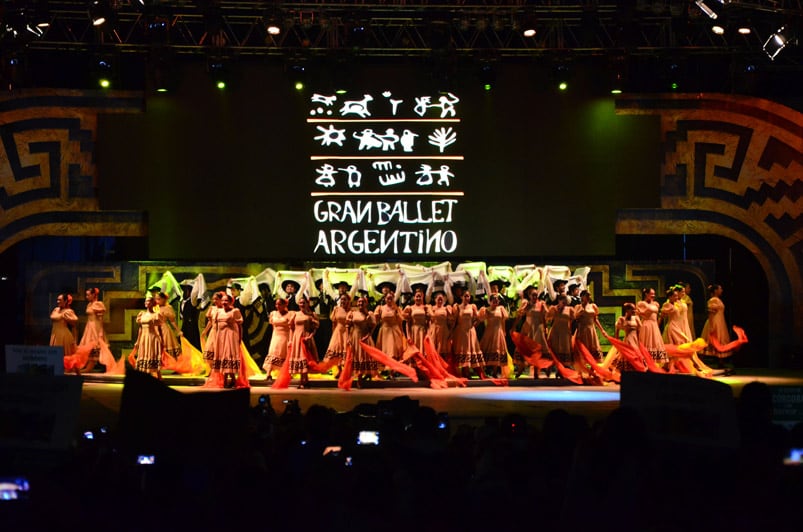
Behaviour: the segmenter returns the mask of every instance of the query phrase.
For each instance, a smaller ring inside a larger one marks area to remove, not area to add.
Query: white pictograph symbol
[[[332,109],[325,109],[331,107],[335,102],[338,96],[329,96],[318,94],[317,93],[312,95],[310,99],[311,103],[318,103],[323,105],[315,108],[310,111],[310,116],[323,115],[332,115]]]
[[[372,165],[373,169],[380,172],[387,172],[378,176],[379,183],[383,186],[389,186],[404,183],[406,180],[406,176],[400,164],[396,164],[395,167],[391,161],[375,161]],[[396,172],[390,172],[395,168]]]
[[[429,164],[421,164],[421,170],[414,173],[420,177],[416,180],[416,185],[421,186],[431,185],[433,182],[433,175],[437,175],[438,177],[437,185],[441,185],[450,186],[450,178],[454,178],[454,174],[450,171],[450,167],[447,165],[441,165],[440,170],[434,170]]]
[[[339,168],[337,169],[348,173],[347,182],[349,188],[360,188],[361,182],[362,174],[355,165],[350,165],[344,168]]]
[[[453,117],[456,115],[455,104],[459,102],[459,98],[455,95],[451,93],[448,93],[439,97],[437,104],[431,103],[431,96],[415,97],[416,105],[413,112],[423,117],[430,108],[440,108],[440,118]]]
[[[405,129],[401,136],[400,141],[402,147],[404,152],[413,152],[415,140],[419,135],[407,129]]]
[[[384,143],[381,137],[375,133],[374,133],[372,129],[365,129],[360,133],[354,132],[352,137],[360,141],[358,151],[374,149],[381,149]]]
[[[315,126],[322,134],[313,138],[320,141],[322,146],[328,146],[336,143],[338,146],[343,147],[343,143],[346,139],[345,133],[345,129],[337,129],[332,125],[330,124],[327,129],[321,126]]]
[[[362,100],[357,100],[345,101],[343,106],[339,111],[342,116],[353,114],[363,118],[365,118],[372,115],[368,109],[368,102],[372,101],[373,97],[369,94],[365,94]]]
[[[431,134],[428,137],[429,144],[439,148],[440,153],[442,153],[446,147],[456,142],[457,135],[451,127],[449,128],[438,128]]]
[[[334,175],[336,172],[335,168],[329,164],[325,164],[315,171],[320,175],[316,178],[315,183],[326,188],[330,188],[334,186],[335,182]]]

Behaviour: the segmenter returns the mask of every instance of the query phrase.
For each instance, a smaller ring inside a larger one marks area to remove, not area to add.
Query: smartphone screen
[[[377,431],[361,431],[358,433],[357,444],[360,445],[379,445],[380,441],[379,432]]]

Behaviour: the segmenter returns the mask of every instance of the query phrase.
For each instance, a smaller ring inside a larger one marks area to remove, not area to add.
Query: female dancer
[[[271,373],[273,369],[280,369],[285,360],[288,355],[288,347],[290,339],[290,326],[294,313],[288,309],[288,303],[286,299],[280,297],[275,301],[276,309],[270,313],[268,320],[273,329],[269,347],[267,355],[263,364],[263,369],[267,372],[266,381],[269,382],[273,381]]]
[[[600,360],[601,348],[596,329],[597,326],[602,328],[599,322],[599,310],[596,304],[592,302],[590,294],[587,290],[583,290],[580,294],[580,304],[576,305],[574,310],[577,326],[574,338],[576,342],[582,343],[596,360]],[[585,362],[580,358],[576,357],[576,368],[581,368],[585,367]]]
[[[547,340],[550,348],[557,358],[563,365],[571,367],[572,361],[572,348],[571,325],[575,317],[575,311],[568,303],[568,297],[564,294],[557,294],[554,305],[548,308],[547,318],[552,323]]]
[[[157,292],[155,301],[157,306],[157,311],[162,315],[164,351],[176,360],[181,353],[181,346],[178,337],[181,334],[177,326],[176,315],[175,311],[168,301],[167,295],[163,292]]]
[[[87,322],[79,346],[89,349],[89,357],[86,364],[80,372],[87,372],[93,370],[99,360],[105,366],[105,373],[115,373],[116,362],[106,341],[103,326],[103,317],[106,311],[104,304],[98,300],[99,289],[95,287],[86,290],[87,308],[86,306]]]
[[[223,388],[232,388],[236,385],[237,375],[241,370],[241,349],[243,317],[239,309],[234,306],[233,297],[223,292],[221,299],[221,306],[215,315],[217,331],[215,337],[215,356],[211,368],[223,374]]]
[[[686,305],[682,298],[684,288],[677,284],[670,291],[669,297],[662,307],[661,311],[667,323],[664,332],[664,338],[665,344],[682,345],[693,341],[689,325]],[[695,352],[691,357],[691,364],[670,356],[667,368],[671,372],[681,371],[685,373],[701,374],[705,376],[710,376],[712,372],[699,358]]]
[[[622,307],[622,314],[618,319],[615,325],[615,331],[614,338],[619,339],[620,332],[624,332],[623,342],[632,348],[634,354],[640,354],[640,349],[638,336],[641,325],[641,320],[636,314],[636,305],[630,302],[625,302]],[[620,372],[636,370],[632,364],[614,347],[609,352],[602,367],[607,367],[612,366]]]
[[[218,312],[222,307],[222,297],[226,292],[218,291],[212,297],[212,301],[206,313],[206,325],[201,335],[202,339],[202,345],[204,349],[204,358],[210,367],[210,374],[206,382],[206,386],[223,386],[223,381],[220,372],[216,370],[214,366],[217,325],[216,317]]]
[[[358,384],[378,376],[380,368],[379,363],[362,349],[360,341],[372,347],[374,343],[371,336],[376,325],[375,314],[368,309],[368,298],[362,294],[357,300],[356,308],[352,309],[347,315],[347,324],[349,332],[349,341],[353,351],[352,374],[358,378]]]
[[[161,379],[161,358],[163,349],[162,332],[162,319],[160,313],[156,312],[154,298],[150,296],[145,299],[145,310],[138,314],[136,320],[139,325],[138,335],[134,347],[135,351],[129,357],[136,353],[136,362],[133,364],[136,370],[150,374],[155,377]]]
[[[306,389],[309,385],[309,369],[307,356],[317,359],[317,353],[313,339],[314,334],[320,324],[317,316],[311,308],[307,296],[301,295],[296,298],[299,310],[293,313],[290,324],[292,332],[288,353],[289,361],[288,370],[291,375],[299,373],[300,379],[299,389]]]
[[[67,357],[73,357],[76,351],[75,337],[73,330],[78,321],[78,317],[71,308],[72,296],[65,293],[57,295],[56,306],[50,314],[52,325],[49,346],[62,346],[65,364],[65,369],[71,369],[77,373],[82,365],[81,362]]]
[[[475,326],[478,320],[479,315],[476,305],[471,303],[472,295],[467,289],[462,295],[461,303],[455,304],[454,311],[456,318],[456,323],[453,333],[453,342],[454,360],[456,367],[460,369],[462,376],[466,378],[470,377],[470,369],[474,368],[481,380],[485,378],[484,369],[485,361],[477,337]]]
[[[440,354],[444,361],[449,361],[451,350],[451,329],[453,320],[452,307],[445,305],[445,294],[442,290],[435,294],[435,302],[430,311],[430,315],[429,328],[427,333],[436,351]]]
[[[422,353],[425,352],[424,343],[424,339],[427,335],[430,316],[430,307],[424,303],[424,292],[421,288],[417,288],[414,293],[413,300],[413,304],[406,307],[403,311],[407,334],[407,341],[417,347]]]
[[[725,368],[725,375],[729,375],[733,373],[733,364],[729,361],[734,351],[719,351],[713,344],[714,338],[721,346],[730,343],[730,334],[728,330],[725,318],[725,306],[721,299],[723,290],[721,286],[717,284],[713,284],[708,287],[709,297],[707,304],[708,317],[704,325],[702,333],[702,338],[709,344],[703,351],[704,355],[710,357],[715,358],[720,368]]]
[[[349,337],[347,326],[347,319],[351,306],[351,298],[348,293],[342,293],[339,298],[338,305],[333,308],[329,316],[332,327],[331,335],[328,347],[324,357],[324,367],[328,369],[333,366],[338,366],[334,377],[338,380],[342,364],[345,358]]]
[[[657,301],[655,301],[655,290],[650,287],[642,290],[642,301],[638,302],[636,306],[636,312],[641,321],[641,326],[639,329],[639,342],[648,350],[656,365],[661,366],[666,365],[668,359],[661,333],[658,324],[657,318],[661,308]]]
[[[507,376],[508,370],[508,356],[505,325],[509,315],[502,303],[501,295],[494,294],[489,297],[489,305],[481,309],[478,314],[478,319],[486,324],[480,342],[480,346],[486,366],[492,377]]]
[[[396,303],[394,293],[390,291],[384,296],[384,304],[375,309],[375,318],[377,323],[379,323],[379,329],[377,334],[376,347],[390,357],[396,360],[401,359],[407,344],[402,331],[402,325],[404,320],[402,311]]]
[[[539,299],[537,289],[531,287],[525,292],[526,296],[517,312],[517,316],[514,325],[515,330],[522,321],[520,333],[534,340],[541,345],[543,355],[548,357],[546,333],[545,329],[547,318],[547,306],[545,302]],[[526,363],[519,352],[514,352],[515,377],[518,378],[524,370]],[[537,377],[537,368],[533,368],[533,376]]]

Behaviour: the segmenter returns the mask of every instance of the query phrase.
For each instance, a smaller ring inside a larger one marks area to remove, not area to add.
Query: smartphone
[[[784,459],[784,465],[799,465],[803,464],[803,448],[792,448],[789,453]]]
[[[365,430],[363,431],[359,431],[357,441],[357,445],[379,445],[380,441],[380,435],[378,431],[371,431]]]
[[[137,464],[142,465],[154,465],[156,460],[154,455],[138,455],[137,458]]]

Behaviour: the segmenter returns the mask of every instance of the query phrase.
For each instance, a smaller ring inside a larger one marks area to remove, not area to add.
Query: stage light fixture
[[[566,63],[562,63],[557,65],[554,69],[554,74],[555,80],[558,90],[562,92],[568,90],[571,72],[570,68]]]
[[[791,32],[788,26],[784,25],[771,35],[763,45],[763,49],[769,58],[774,61],[777,56],[789,43],[792,37]]]
[[[528,16],[523,19],[521,25],[521,29],[523,37],[527,38],[531,38],[535,36],[537,32],[536,23],[536,18],[533,16]]]
[[[711,31],[716,35],[724,35],[725,31],[725,29],[722,25],[716,24],[715,24],[711,26]]]
[[[89,5],[88,12],[93,26],[98,27],[108,22],[111,17],[111,8],[107,0],[92,0]]]
[[[496,80],[496,72],[494,67],[491,63],[486,61],[480,65],[479,76],[480,81],[483,85],[483,89],[487,92],[491,91]]]
[[[695,0],[695,3],[699,8],[704,13],[713,20],[715,20],[718,18],[718,14],[702,0]]]
[[[285,65],[285,69],[290,80],[296,90],[300,91],[304,89],[307,79],[307,75],[308,75],[306,62],[302,59],[293,59]]]
[[[278,23],[275,17],[271,17],[266,24],[266,30],[268,34],[273,36],[281,34],[281,28]]]
[[[223,57],[214,55],[207,58],[207,69],[214,86],[219,90],[224,90],[227,88],[229,79],[227,60]]]
[[[752,32],[751,27],[744,25],[738,27],[737,32],[741,35],[750,35]]]

